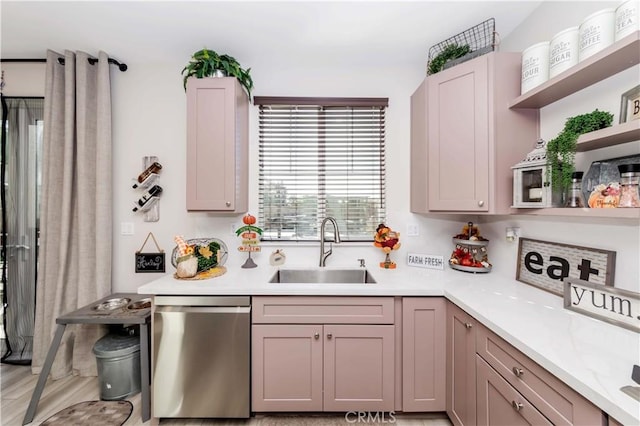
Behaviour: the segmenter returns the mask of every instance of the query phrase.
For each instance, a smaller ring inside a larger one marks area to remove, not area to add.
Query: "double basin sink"
[[[272,283],[305,283],[354,284],[370,284],[377,283],[367,269],[362,268],[358,269],[280,269],[273,275],[269,282]]]

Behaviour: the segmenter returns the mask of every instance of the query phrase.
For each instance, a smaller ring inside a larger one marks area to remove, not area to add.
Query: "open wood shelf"
[[[588,58],[515,99],[510,105],[510,108],[540,108],[550,104],[624,70],[640,63],[640,31],[636,31]]]
[[[640,220],[640,208],[602,208],[598,209],[584,208],[545,208],[543,209],[517,209],[515,214],[547,216],[585,217],[592,218],[597,218],[632,219]]]
[[[576,148],[577,152],[583,152],[635,141],[640,140],[640,120],[635,120],[630,122],[624,123],[581,135],[578,139]]]

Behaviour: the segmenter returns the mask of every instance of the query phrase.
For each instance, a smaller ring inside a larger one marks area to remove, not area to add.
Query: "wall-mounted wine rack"
[[[162,188],[159,184],[159,174],[162,168],[156,156],[143,156],[143,171],[134,181],[132,188],[144,191],[134,203],[133,212],[142,212],[144,215],[143,220],[146,222],[157,222],[159,219],[159,204],[160,196],[162,192]]]

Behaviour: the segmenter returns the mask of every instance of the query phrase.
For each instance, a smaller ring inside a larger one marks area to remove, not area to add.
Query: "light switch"
[[[407,236],[409,236],[414,237],[419,236],[419,226],[416,224],[407,224]]]
[[[132,222],[122,222],[121,225],[121,235],[125,235],[129,236],[134,235],[134,223]]]

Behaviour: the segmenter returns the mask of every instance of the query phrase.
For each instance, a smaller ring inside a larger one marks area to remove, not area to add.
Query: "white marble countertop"
[[[253,269],[230,267],[224,275],[212,279],[197,281],[178,280],[173,277],[173,271],[154,281],[139,287],[138,293],[158,295],[325,295],[348,296],[443,296],[457,305],[618,421],[626,425],[640,425],[640,403],[621,391],[621,386],[636,385],[631,379],[632,365],[640,361],[640,334],[564,309],[563,298],[517,281],[493,274],[471,274],[447,269],[443,271],[415,268],[399,265],[397,270],[368,268],[377,282],[373,284],[284,284],[268,282],[278,268],[264,265]],[[286,265],[282,268],[298,268]]]

